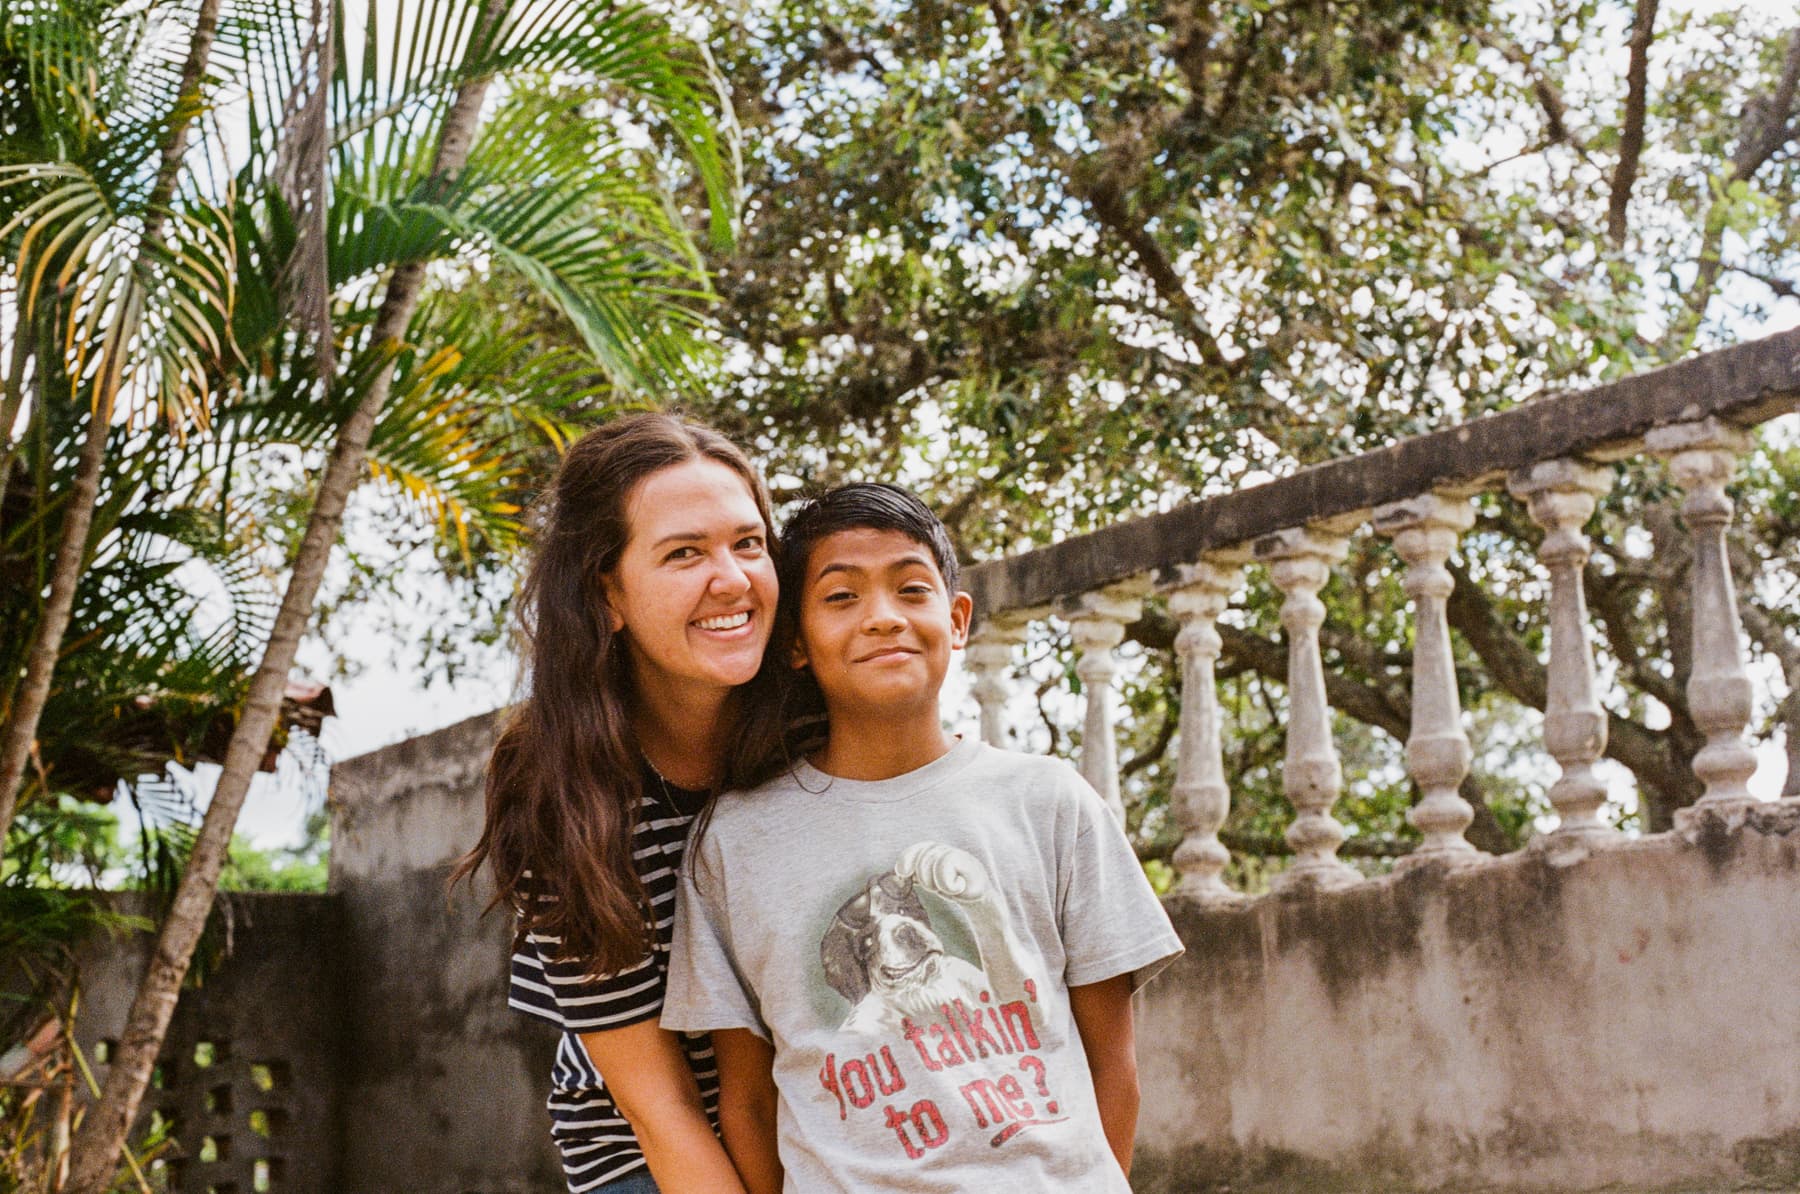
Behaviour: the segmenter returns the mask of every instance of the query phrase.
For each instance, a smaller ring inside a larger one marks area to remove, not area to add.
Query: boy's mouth
[[[854,662],[860,663],[889,660],[920,654],[916,649],[900,646],[889,646],[856,659]]]

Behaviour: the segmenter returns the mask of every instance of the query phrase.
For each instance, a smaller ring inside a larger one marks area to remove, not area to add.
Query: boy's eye
[[[901,592],[906,595],[919,595],[930,596],[934,591],[931,585],[922,582],[914,582],[903,586]]]

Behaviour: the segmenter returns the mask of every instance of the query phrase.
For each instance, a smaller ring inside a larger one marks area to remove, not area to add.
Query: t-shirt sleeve
[[[1120,825],[1095,792],[1071,769],[1065,770],[1065,781],[1075,789],[1077,832],[1067,865],[1068,880],[1060,913],[1062,938],[1066,959],[1065,982],[1070,986],[1087,985],[1130,972],[1135,991],[1185,950]]]
[[[664,1001],[661,976],[652,956],[647,954],[639,963],[608,975],[593,976],[582,963],[556,958],[561,939],[531,932],[518,942],[511,959],[508,1003],[511,1008],[550,1022],[567,1031],[581,1033],[623,1027],[657,1017]]]
[[[721,891],[724,883],[716,855],[708,849],[712,842],[703,836],[699,849],[690,850],[682,871],[671,946],[667,997],[660,1020],[665,1029],[696,1032],[735,1028],[748,1029],[767,1041],[770,1037],[748,983],[744,979],[731,945],[730,904]]]

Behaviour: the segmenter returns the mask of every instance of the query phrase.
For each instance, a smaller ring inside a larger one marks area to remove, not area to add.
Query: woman
[[[456,871],[461,879],[485,863],[518,917],[509,1004],[562,1028],[548,1104],[569,1187],[574,1194],[742,1191],[708,1121],[718,1090],[709,1043],[658,1028],[678,869],[689,823],[721,776],[726,739],[736,727],[742,686],[757,674],[778,604],[766,489],[742,452],[715,432],[664,414],[620,418],[572,445],[546,497],[545,517],[519,600],[529,659],[529,693],[500,736],[490,763],[484,835]]]

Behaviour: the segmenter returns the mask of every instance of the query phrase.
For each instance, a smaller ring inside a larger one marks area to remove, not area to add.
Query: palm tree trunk
[[[98,382],[75,484],[66,510],[49,595],[35,632],[24,684],[10,708],[0,738],[0,857],[4,856],[4,841],[17,807],[27,765],[87,557],[87,540],[97,499],[117,383]],[[200,112],[200,89],[216,34],[221,0],[203,0],[161,152],[157,176],[146,207],[145,225],[138,252],[141,259],[163,232],[162,211],[173,194],[195,116]],[[23,337],[18,337],[14,365],[23,364]],[[10,461],[10,422],[4,431]],[[16,387],[9,387],[5,401],[11,405]]]
[[[28,659],[25,679],[0,736],[0,858],[4,852],[5,831],[11,824],[42,711],[48,699],[55,667],[87,555],[87,540],[96,503],[111,417],[110,401],[90,412],[87,434],[79,461],[77,475],[64,516],[48,600],[39,619]]]
[[[23,318],[15,319],[14,336],[11,358],[5,381],[4,397],[0,401],[0,507],[3,507],[17,446],[13,438],[13,430],[23,406],[24,394],[24,371],[30,355],[30,334]]]
[[[378,370],[361,402],[340,430],[321,481],[282,604],[225,757],[221,774],[171,909],[132,1006],[98,1103],[87,1114],[74,1143],[74,1160],[67,1194],[103,1194],[136,1114],[178,1000],[179,989],[210,912],[229,841],[245,797],[266,750],[301,636],[307,627],[350,494],[365,470],[368,440],[392,386],[392,368]],[[477,127],[488,79],[466,81],[458,90],[446,116],[433,167],[431,183],[440,186],[462,172]],[[399,347],[416,308],[425,273],[423,263],[407,263],[394,270],[372,335],[373,352],[391,354]],[[507,0],[483,0],[468,53],[478,54],[507,6]]]

